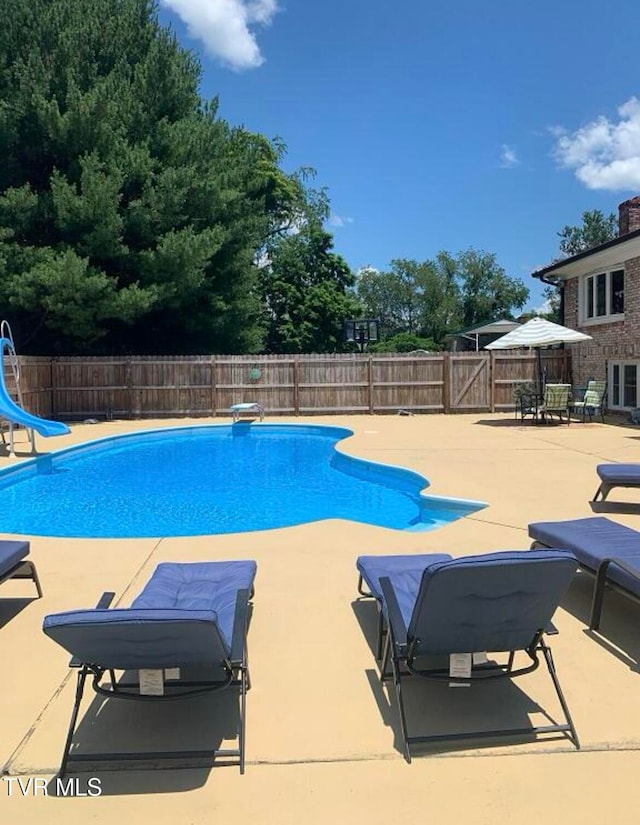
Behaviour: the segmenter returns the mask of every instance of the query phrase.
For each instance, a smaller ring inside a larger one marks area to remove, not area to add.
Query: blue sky
[[[523,279],[532,292],[528,308],[541,307],[541,288],[529,274],[558,257],[558,230],[580,222],[583,210],[617,211],[618,202],[640,193],[640,82],[638,78],[640,2],[621,0],[609,6],[598,0],[564,0],[560,2],[512,0],[458,0],[454,2],[321,0],[160,0],[160,18],[174,29],[181,43],[196,52],[203,66],[202,96],[220,98],[220,115],[233,124],[283,140],[288,148],[284,169],[312,166],[318,172],[314,185],[326,187],[330,197],[335,248],[355,270],[367,264],[385,270],[393,258],[430,259],[443,249],[453,253],[472,247],[494,253],[509,275]]]

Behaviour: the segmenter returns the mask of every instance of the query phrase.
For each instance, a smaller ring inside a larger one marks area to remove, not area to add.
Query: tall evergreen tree
[[[155,2],[139,0],[0,0],[0,269],[0,313],[12,321],[23,352],[150,352],[254,351],[262,345],[255,255],[301,193],[299,182],[284,174],[279,167],[281,148],[261,136],[228,125],[216,115],[216,100],[206,104],[199,96],[200,66],[193,55],[179,46],[173,33],[159,25]]]

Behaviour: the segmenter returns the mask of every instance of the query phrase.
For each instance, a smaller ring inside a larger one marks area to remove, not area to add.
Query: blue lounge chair
[[[574,553],[581,568],[596,576],[589,625],[592,630],[599,630],[605,589],[608,585],[635,599],[640,599],[640,532],[602,517],[591,517],[575,520],[531,523],[528,528],[529,536],[533,539],[532,547],[543,547],[564,548]]]
[[[606,500],[609,493],[614,487],[624,487],[629,488],[640,487],[640,464],[634,463],[611,463],[609,464],[601,464],[596,467],[596,471],[601,481],[593,499],[594,502],[598,500],[599,495],[602,501]]]
[[[108,609],[115,594],[104,593],[96,608],[49,615],[44,620],[43,631],[72,655],[70,667],[79,668],[75,701],[59,774],[63,777],[68,763],[74,761],[182,759],[215,760],[239,765],[242,774],[245,763],[245,708],[249,679],[246,642],[250,602],[256,570],[254,560],[199,563],[164,563],[159,565],[143,590],[128,609]],[[87,754],[72,753],[72,741],[87,676],[92,676],[92,686],[97,693],[106,697],[151,701],[173,700],[231,687],[238,689],[239,701],[238,748],[232,750],[188,751],[156,753],[142,752],[122,754],[95,753]],[[128,671],[152,671],[152,689],[147,688],[149,673],[132,681],[116,681],[115,670]],[[189,681],[181,671],[217,669],[221,676]],[[180,679],[165,681],[165,669],[180,669]],[[102,683],[103,675],[109,672],[110,682]]]
[[[566,734],[578,749],[579,741],[557,677],[550,649],[542,637],[577,568],[575,557],[567,551],[508,551],[454,559],[440,555],[413,556],[416,563],[411,565],[407,556],[362,556],[357,561],[360,592],[378,599],[386,631],[380,665],[381,681],[393,677],[398,704],[405,759],[411,762],[411,744],[471,738],[549,734]],[[500,677],[511,678],[531,672],[539,666],[540,654],[544,658],[566,721],[544,726],[421,736],[409,736],[402,691],[402,680],[411,675],[453,683],[472,683]],[[449,667],[426,665],[429,657],[449,657],[453,654],[469,654],[470,672],[461,677],[451,675]],[[493,662],[472,664],[471,654],[484,652],[509,654],[505,664]],[[525,651],[531,662],[515,668],[517,651]],[[369,594],[363,590],[362,582],[369,584]],[[391,673],[386,672],[391,660]]]
[[[30,553],[30,545],[29,541],[0,540],[0,584],[10,579],[29,579],[33,581],[36,587],[38,597],[42,597],[42,591],[35,564],[25,558]]]

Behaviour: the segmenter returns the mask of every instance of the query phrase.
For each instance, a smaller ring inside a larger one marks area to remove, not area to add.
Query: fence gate
[[[451,412],[489,409],[491,404],[490,381],[490,354],[471,353],[467,354],[460,354],[451,354],[449,358],[449,376],[448,387],[449,393],[448,408]]]

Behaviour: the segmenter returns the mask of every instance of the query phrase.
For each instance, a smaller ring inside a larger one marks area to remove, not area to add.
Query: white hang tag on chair
[[[164,668],[164,677],[166,681],[176,680],[180,680],[180,667],[175,667],[173,668]]]
[[[482,651],[478,652],[473,652],[472,657],[473,665],[479,665],[488,663],[488,656],[486,651]]]
[[[455,653],[450,655],[450,662],[449,673],[450,677],[465,679],[471,677],[472,657],[472,653]],[[450,682],[449,687],[469,687],[471,682]]]
[[[164,695],[164,674],[163,670],[151,669],[139,669],[139,689],[140,695]]]

